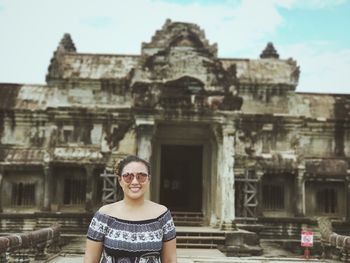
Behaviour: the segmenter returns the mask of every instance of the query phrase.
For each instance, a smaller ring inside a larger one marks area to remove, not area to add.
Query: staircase
[[[2,215],[3,218],[0,217],[0,229],[2,234],[11,233],[25,232],[48,227],[55,223],[59,223],[61,226],[61,242],[64,247],[63,249],[64,253],[71,254],[79,254],[84,253],[86,234],[92,215],[88,213],[43,213],[41,212],[28,215],[11,216]],[[220,245],[223,245],[225,241],[225,233],[217,229],[205,226],[203,214],[199,212],[172,212],[173,218],[176,226],[177,234],[177,248],[201,248],[205,249],[216,248]]]
[[[179,226],[177,229],[177,248],[198,248],[209,249],[216,248],[220,245],[223,245],[225,242],[225,233],[219,230],[207,227],[183,227]]]
[[[176,211],[172,212],[173,219],[176,226],[202,226],[204,225],[204,221],[203,214],[200,212],[183,212]]]
[[[62,233],[77,234],[86,234],[91,218],[91,216],[87,215],[82,215],[78,216],[73,214],[64,214],[61,216],[55,216],[49,217],[51,216],[39,217],[37,220],[36,229],[39,229],[51,226],[52,224],[57,223],[61,225],[61,229]]]
[[[61,225],[61,233],[78,234],[86,234],[92,215],[91,213],[50,213],[36,212],[38,213],[19,214],[0,214],[0,234],[4,235],[8,233],[20,233],[27,232],[48,227],[52,225],[57,223]]]
[[[36,219],[34,218],[25,219],[23,218],[0,218],[0,227],[1,235],[4,235],[12,233],[20,233],[32,231],[35,228],[36,224]]]
[[[225,240],[225,234],[219,230],[208,227],[204,227],[204,218],[202,212],[183,212],[175,211],[171,213],[176,227],[177,233],[177,248],[202,248],[204,249],[217,248],[218,245],[224,244]]]

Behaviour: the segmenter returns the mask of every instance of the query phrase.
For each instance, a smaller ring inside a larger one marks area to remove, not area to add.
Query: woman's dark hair
[[[145,160],[134,155],[129,155],[123,159],[118,163],[116,163],[115,167],[114,172],[117,176],[121,176],[121,174],[123,170],[126,165],[132,162],[140,162],[144,164],[146,166],[148,174],[150,175],[150,172],[151,168],[149,162],[148,162]]]

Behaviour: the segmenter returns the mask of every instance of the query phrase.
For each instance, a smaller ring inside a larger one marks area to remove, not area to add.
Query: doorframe
[[[170,174],[172,169],[178,169],[174,167],[161,166],[166,163],[161,159],[166,156],[169,152],[169,147],[175,147],[179,150],[178,155],[174,155],[171,159],[167,158],[168,162],[167,165],[172,165],[179,160],[184,160],[182,155],[187,155],[186,159],[189,166],[188,168],[196,166],[199,170],[195,174],[191,173],[187,175],[193,178],[191,179],[186,177],[180,176],[182,178],[180,184],[186,188],[186,192],[180,192],[189,196],[184,200],[183,206],[181,205],[177,207],[171,207],[170,203],[168,203],[169,207],[168,208],[177,211],[189,211],[202,212],[203,208],[203,197],[202,193],[203,189],[203,156],[204,150],[202,144],[160,144],[160,171],[168,171]],[[160,181],[159,194],[160,202],[165,202],[162,198],[169,200],[166,196],[168,196],[168,191],[164,189],[162,183],[164,178],[160,177],[159,180]],[[191,211],[191,201],[185,200],[189,198],[197,199],[195,207]],[[190,150],[190,147],[196,147],[195,154],[188,154]],[[159,174],[162,176],[167,176],[167,174]],[[188,185],[190,181],[192,185]],[[179,175],[174,175],[175,177],[173,179]]]
[[[212,158],[211,143],[210,139],[206,137],[200,138],[181,138],[183,139],[175,138],[159,138],[155,137],[152,159],[152,173],[151,190],[150,188],[151,195],[151,199],[156,202],[160,202],[160,171],[161,145],[177,145],[190,146],[195,145],[202,146],[202,180],[201,184],[202,190],[202,205],[201,210],[204,216],[204,217],[209,216],[209,212],[212,204],[214,202],[215,197],[211,196],[212,190],[212,180],[211,176],[212,170]],[[196,126],[190,128],[198,129],[202,127],[194,127]]]

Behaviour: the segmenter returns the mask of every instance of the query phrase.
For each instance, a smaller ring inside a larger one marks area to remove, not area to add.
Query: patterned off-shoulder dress
[[[158,217],[153,219],[138,221],[130,221],[117,218],[98,212],[97,211],[92,219],[88,230],[87,237],[89,239],[98,242],[103,242],[102,263],[161,263],[160,256],[163,243],[171,240],[176,237],[176,231],[170,211],[168,210]]]

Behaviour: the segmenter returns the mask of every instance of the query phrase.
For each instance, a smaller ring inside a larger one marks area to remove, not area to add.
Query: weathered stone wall
[[[276,183],[285,186],[283,193],[286,202],[284,211],[266,211],[261,206],[262,197],[260,192],[256,216],[312,216],[316,211],[315,195],[322,186],[317,186],[316,178],[326,184],[337,178],[337,184],[347,183],[350,151],[350,138],[349,119],[350,95],[325,95],[294,92],[298,84],[300,70],[295,60],[281,59],[270,42],[259,59],[239,59],[217,58],[217,44],[209,44],[203,31],[195,24],[166,21],[163,27],[155,33],[150,42],[142,44],[141,55],[79,54],[70,36],[66,33],[55,52],[49,66],[46,85],[32,85],[0,84],[0,164],[2,199],[1,207],[8,209],[11,195],[11,180],[22,181],[29,180],[36,185],[36,196],[35,209],[56,211],[73,209],[89,211],[102,203],[98,197],[102,188],[99,173],[126,154],[138,154],[155,164],[151,198],[159,201],[160,181],[160,147],[161,143],[189,145],[195,143],[203,146],[203,159],[209,164],[203,165],[203,208],[207,221],[211,224],[229,228],[235,217],[234,205],[235,201],[234,177],[243,177],[249,169],[255,172],[258,191],[262,183]],[[62,199],[66,191],[64,181],[69,177],[86,180],[86,203],[68,207]],[[336,186],[338,198],[342,200],[338,209],[346,210],[350,202],[348,190]],[[335,216],[350,218],[350,214],[347,210]],[[19,170],[25,177],[15,175]]]

